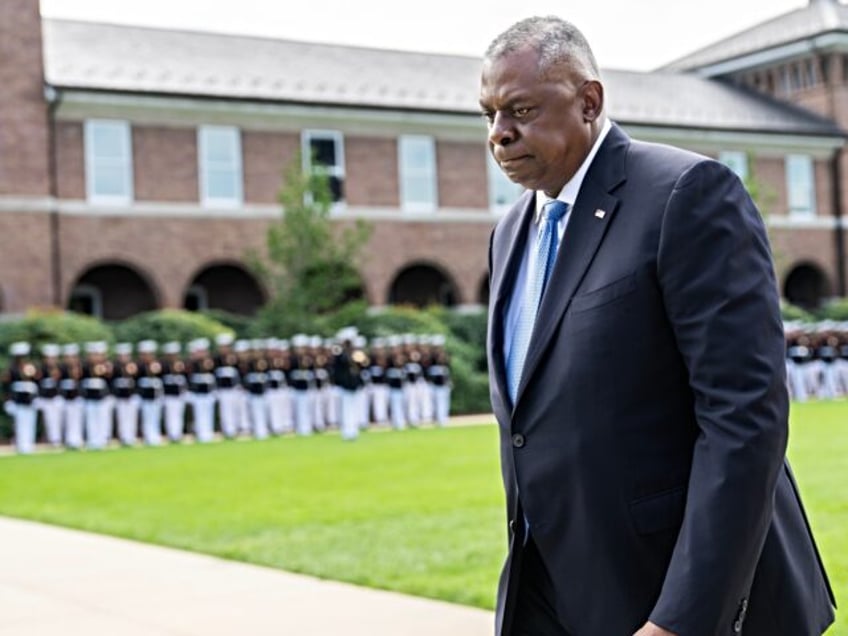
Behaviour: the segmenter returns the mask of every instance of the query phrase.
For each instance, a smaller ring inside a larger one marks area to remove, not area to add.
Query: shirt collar
[[[609,119],[605,117],[601,130],[590,151],[577,171],[574,175],[563,187],[559,194],[556,198],[572,207],[578,195],[586,174],[600,147],[611,128],[611,123]],[[550,199],[543,191],[536,191],[536,210],[534,218],[534,223],[538,224],[542,217],[542,211],[544,206]]]

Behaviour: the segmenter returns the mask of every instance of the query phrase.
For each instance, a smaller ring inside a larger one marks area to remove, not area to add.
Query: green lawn
[[[325,577],[491,608],[496,580],[506,546],[495,428],[481,427],[366,434],[353,444],[342,443],[336,436],[124,450],[9,457],[0,460],[0,513],[142,540]],[[790,455],[838,597],[848,600],[848,403],[794,405]],[[848,617],[844,616],[831,636],[848,636]]]

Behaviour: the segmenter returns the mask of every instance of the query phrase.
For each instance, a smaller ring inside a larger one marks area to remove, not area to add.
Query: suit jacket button
[[[737,619],[733,624],[733,632],[737,634],[741,633],[742,629],[742,621]]]
[[[509,522],[509,530],[514,533],[515,527],[515,520],[513,519],[512,518]]]
[[[522,448],[525,444],[525,438],[521,433],[517,433],[512,436],[512,443],[515,448]]]

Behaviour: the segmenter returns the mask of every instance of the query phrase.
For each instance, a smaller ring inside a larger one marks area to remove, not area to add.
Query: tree
[[[265,257],[252,257],[254,268],[272,292],[270,300],[258,313],[256,326],[265,334],[287,335],[298,331],[319,332],[321,316],[339,309],[345,302],[362,297],[362,282],[357,270],[362,258],[362,248],[370,236],[372,227],[360,219],[350,224],[337,224],[331,220],[332,200],[328,177],[319,170],[304,172],[299,156],[286,169],[279,199],[283,209],[282,216],[268,228]]]

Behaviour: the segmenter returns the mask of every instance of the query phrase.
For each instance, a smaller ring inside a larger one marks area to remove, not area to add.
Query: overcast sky
[[[412,2],[365,0],[40,0],[43,16],[262,35],[291,39],[480,56],[490,40],[510,24],[529,15],[557,14],[575,23],[588,38],[602,67],[637,70],[649,70],[764,20],[806,5],[808,0],[517,0],[422,0]]]

